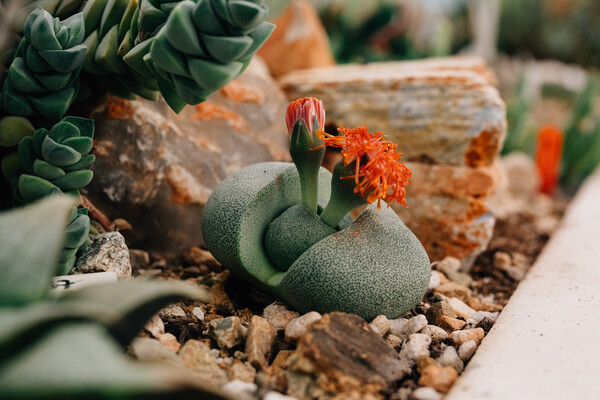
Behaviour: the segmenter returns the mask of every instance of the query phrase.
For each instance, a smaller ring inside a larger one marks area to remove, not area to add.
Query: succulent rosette
[[[289,105],[286,120],[290,134],[290,151],[294,163],[263,163],[248,167],[225,179],[213,192],[203,212],[202,231],[206,246],[220,262],[246,281],[286,301],[302,312],[314,310],[321,312],[341,311],[359,314],[367,320],[382,314],[394,318],[408,311],[420,301],[426,290],[430,279],[430,264],[427,254],[418,240],[390,207],[381,207],[381,202],[405,204],[405,192],[411,173],[399,160],[402,154],[379,132],[371,134],[364,128],[339,128],[339,137],[323,132],[325,114],[320,100],[305,97]],[[343,157],[331,173],[320,167],[325,146],[340,147]],[[353,222],[348,212],[364,204],[370,204]]]

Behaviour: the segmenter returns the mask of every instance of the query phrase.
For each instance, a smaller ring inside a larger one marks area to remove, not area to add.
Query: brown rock
[[[271,389],[281,392],[285,393],[287,388],[288,382],[288,376],[286,373],[286,371],[290,357],[295,353],[291,350],[280,350],[277,354],[272,364],[266,369],[266,374],[269,380],[269,385]]]
[[[431,357],[424,357],[417,361],[417,370],[421,375],[423,371],[423,370],[428,367],[432,365],[437,366],[439,366],[439,364],[436,360]]]
[[[212,255],[209,251],[201,249],[193,245],[184,255],[185,261],[191,265],[199,266],[201,265],[205,265],[211,268],[217,268],[221,266],[216,259]]]
[[[430,324],[437,325],[439,326],[440,318],[443,316],[447,316],[451,318],[456,318],[456,314],[454,312],[452,308],[447,301],[441,301],[435,303],[431,305],[426,314],[426,318]]]
[[[165,333],[165,334],[160,335],[157,339],[169,349],[175,353],[179,352],[181,345],[177,339],[173,334],[169,333]]]
[[[447,393],[450,389],[458,377],[458,374],[456,370],[450,366],[442,367],[434,365],[430,365],[423,370],[418,385],[430,387],[441,393]]]
[[[284,330],[287,326],[291,320],[300,316],[298,312],[288,310],[288,308],[283,304],[275,302],[266,307],[263,311],[262,317],[264,318],[272,324],[278,332]]]
[[[468,303],[471,297],[472,293],[470,289],[466,287],[453,282],[448,282],[450,283],[445,283],[439,286],[434,290],[436,293],[440,293],[447,297],[454,297],[459,299],[466,303]]]
[[[250,323],[246,338],[245,351],[252,366],[258,369],[267,369],[268,363],[277,333],[277,332],[273,325],[264,319],[258,316],[253,316]]]
[[[143,250],[135,249],[129,249],[130,261],[132,268],[136,269],[139,268],[143,268],[147,267],[150,263],[150,258],[149,253]]]
[[[481,328],[475,328],[473,329],[468,329],[460,331],[452,332],[449,337],[455,344],[460,345],[468,341],[475,341],[478,345],[484,337],[486,332]]]
[[[439,320],[438,326],[447,331],[448,333],[462,329],[466,324],[466,322],[465,321],[454,318],[452,318],[446,315],[442,315]]]
[[[332,55],[327,34],[316,11],[310,2],[303,0],[295,0],[289,4],[288,8],[274,21],[276,28],[267,41],[257,53],[265,61],[273,76],[281,76],[294,70],[333,66],[335,62]]]
[[[503,308],[503,306],[497,304],[493,304],[487,303],[481,301],[477,298],[475,297],[471,297],[469,301],[468,305],[476,311],[484,311],[488,312],[501,311]]]
[[[192,247],[202,245],[200,222],[201,212],[214,187],[227,176],[243,167],[259,162],[287,159],[287,132],[284,118],[287,102],[276,83],[257,65],[261,62],[257,60],[232,84],[233,88],[223,90],[198,107],[188,106],[178,115],[172,112],[164,101],[153,102],[142,100],[129,101],[110,97],[105,106],[94,117],[96,125],[95,139],[99,144],[94,151],[96,160],[92,167],[95,178],[86,189],[88,198],[112,220],[125,216],[135,229],[124,233],[128,244],[134,247],[179,253]]]
[[[256,377],[256,371],[249,363],[245,363],[238,360],[234,359],[231,365],[228,370],[230,380],[239,380],[245,382],[253,383]]]
[[[387,344],[391,347],[397,352],[401,349],[403,343],[403,339],[395,335],[391,334],[389,334],[385,339]]]
[[[235,312],[235,308],[232,303],[231,300],[225,290],[224,284],[219,282],[211,286],[209,291],[210,297],[210,306],[214,308],[216,313],[227,315],[231,315]]]
[[[225,384],[228,380],[227,372],[219,366],[216,359],[210,355],[210,347],[196,340],[188,340],[181,349],[179,355],[179,359],[184,366],[198,373],[198,378],[210,385],[219,387]]]
[[[219,348],[228,350],[244,342],[243,331],[241,322],[239,318],[234,316],[218,319],[212,321],[208,324],[209,330],[208,329],[209,334],[216,341]]]
[[[313,383],[322,389],[331,392],[346,392],[357,391],[364,394],[369,393],[375,393],[388,388],[395,382],[401,379],[409,370],[406,364],[401,360],[396,352],[387,345],[384,339],[373,333],[366,322],[356,315],[340,313],[325,314],[321,320],[312,324],[307,333],[300,339],[293,359],[290,360],[291,373],[305,377],[309,376]],[[301,379],[296,376],[296,380]]]

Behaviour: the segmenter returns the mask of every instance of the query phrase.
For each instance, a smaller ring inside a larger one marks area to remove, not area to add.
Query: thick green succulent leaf
[[[80,153],[73,149],[67,146],[65,146],[56,142],[49,136],[47,136],[42,143],[42,154],[44,159],[49,162],[60,167],[72,165],[79,161],[82,157]]]
[[[168,21],[163,29],[166,36],[172,46],[183,53],[195,56],[206,56],[201,46],[196,28],[193,21],[193,12],[196,5],[190,1],[184,1],[179,4],[170,15]]]
[[[36,201],[49,196],[62,194],[59,188],[54,185],[47,180],[36,176],[26,174],[22,174],[18,179],[18,189],[24,201],[28,203]]]
[[[123,61],[134,71],[144,77],[153,77],[154,75],[147,65],[143,57],[150,53],[152,43],[152,39],[149,39],[142,42],[134,47],[123,57]]]
[[[79,152],[82,156],[87,154],[92,149],[93,145],[93,140],[88,137],[77,137],[73,138],[70,138],[63,141],[62,144],[70,147]]]
[[[86,38],[83,43],[88,49],[85,60],[83,64],[83,69],[88,72],[99,74],[103,72],[95,63],[95,57],[97,50],[99,41],[98,40],[98,32],[93,30]]]
[[[203,34],[200,34],[203,42],[209,54],[218,61],[222,63],[228,63],[236,60],[248,52],[253,42],[250,36],[225,37],[215,36]]]
[[[76,257],[72,257],[67,260],[68,261],[62,262],[58,262],[57,265],[57,270],[56,275],[66,275],[70,274],[77,260]]]
[[[56,37],[60,44],[63,49],[66,45],[69,38],[69,35],[67,29],[62,25],[61,24],[59,29],[56,33]]]
[[[22,166],[27,173],[33,174],[33,164],[37,156],[35,151],[33,142],[35,135],[33,137],[29,136],[22,139],[19,144],[18,149],[18,153]]]
[[[58,143],[61,143],[67,139],[71,138],[75,138],[80,136],[80,132],[76,125],[67,122],[63,120],[56,124],[51,128],[49,137]]]
[[[194,81],[185,77],[173,75],[173,81],[178,94],[188,104],[194,105],[206,101],[207,98],[212,92],[205,90],[201,87]]]
[[[29,120],[25,118],[17,116],[7,116],[0,119],[0,147],[10,147],[17,146],[24,137],[34,135],[35,129]]]
[[[160,68],[170,73],[190,78],[192,78],[188,71],[187,64],[184,56],[179,53],[176,49],[172,47],[163,31],[153,39],[151,49],[151,53],[152,59],[156,67]]]
[[[54,26],[54,21],[51,15],[40,7],[31,13],[26,22],[24,33],[28,41],[38,50],[61,50],[62,47],[55,35]]]
[[[44,50],[37,53],[56,71],[62,73],[68,73],[79,69],[82,65],[86,57],[87,51],[87,46],[80,44],[64,50]]]
[[[226,34],[226,30],[217,18],[211,5],[211,0],[199,0],[194,11],[194,18],[195,24],[199,31],[211,35],[218,36],[222,36]]]
[[[84,23],[86,34],[88,36],[94,31],[98,29],[100,25],[102,20],[102,16],[107,4],[107,0],[89,0],[85,2],[82,12],[84,19]]]
[[[40,159],[36,159],[33,164],[33,172],[38,176],[47,180],[53,180],[65,175],[65,171],[58,167]]]
[[[44,88],[37,92],[46,90],[51,91],[57,91],[61,90],[71,83],[73,76],[74,72],[69,73],[59,73],[44,75],[36,75],[37,80],[41,83]]]
[[[12,88],[24,93],[34,93],[43,91],[43,87],[39,84],[28,69],[23,58],[18,57],[14,59],[7,73],[7,79],[11,81]]]
[[[93,176],[93,172],[89,170],[82,170],[78,171],[70,172],[63,176],[59,178],[52,180],[52,184],[58,187],[64,192],[81,189],[91,182]]]
[[[102,37],[106,35],[111,29],[116,28],[118,31],[118,26],[129,4],[130,0],[108,0],[105,6],[100,26],[99,35]]]
[[[142,31],[149,32],[153,31],[157,26],[163,23],[167,20],[167,14],[163,11],[155,7],[151,0],[141,0],[140,3],[139,22],[139,26]]]
[[[29,69],[35,73],[43,73],[52,72],[52,68],[38,53],[32,46],[27,46],[25,53],[25,58],[26,64]]]
[[[67,30],[69,35],[69,39],[65,46],[67,48],[69,48],[82,43],[85,37],[85,28],[83,14],[81,13],[77,13],[66,19],[62,21],[63,25]]]
[[[179,95],[176,90],[174,86],[169,82],[159,77],[157,80],[161,94],[169,106],[175,113],[180,113],[187,104]]]
[[[75,257],[78,249],[74,248],[76,249],[63,248],[59,256],[58,263],[61,264],[66,264],[73,263],[72,261],[77,258]],[[70,272],[69,270],[67,273]]]
[[[47,129],[43,128],[40,128],[40,129],[36,131],[32,137],[32,142],[33,148],[37,157],[42,157],[42,144],[44,140],[50,133]]]
[[[102,398],[176,398],[184,400],[198,399],[217,400],[228,400],[226,396],[219,394],[216,390],[202,387],[190,377],[186,379],[186,372],[170,365],[164,367],[137,363],[126,357],[121,350],[99,325],[94,323],[78,323],[74,322],[53,329],[20,354],[4,363],[0,368],[0,398],[20,399],[59,398],[63,399]]]
[[[33,108],[28,99],[16,92],[11,89],[5,80],[4,90],[2,92],[2,105],[5,111],[12,114],[22,116],[31,116],[36,114]]]
[[[234,26],[246,31],[253,29],[261,23],[267,15],[268,11],[266,7],[243,0],[234,0],[229,2],[229,12]]]
[[[86,215],[77,215],[75,219],[70,222],[65,231],[65,237],[63,245],[65,248],[69,248],[78,249],[86,240],[89,232],[90,226],[90,218]]]
[[[66,116],[61,122],[66,122],[75,125],[79,130],[79,135],[82,136],[88,137],[93,140],[94,128],[94,120],[92,119],[80,117],[72,116]]]
[[[57,92],[52,92],[46,95],[33,95],[29,97],[29,100],[35,109],[44,117],[53,121],[61,119],[67,111],[75,98],[76,94],[76,91],[74,87],[68,87]]]
[[[230,24],[232,23],[231,17],[229,14],[228,6],[227,3],[231,0],[211,0],[211,4],[216,15],[223,20]]]
[[[9,181],[18,175],[24,172],[17,152],[12,152],[3,156],[1,161],[0,168],[4,177]]]
[[[202,59],[188,58],[188,64],[191,73],[196,83],[206,90],[211,91],[215,91],[221,88],[238,76],[244,64],[237,62],[233,62],[226,64],[220,64]]]
[[[81,7],[85,0],[60,0],[52,13],[55,16],[62,20],[76,13]]]
[[[118,55],[118,47],[120,43],[118,36],[118,26],[114,25],[102,38],[95,52],[94,61],[101,67],[107,71],[118,74],[125,74],[128,72],[126,66]]]
[[[249,33],[249,35],[252,39],[252,44],[243,56],[244,59],[253,55],[265,43],[275,28],[275,25],[266,21],[261,23],[258,27]]]
[[[0,307],[19,306],[40,300],[48,293],[48,283],[55,270],[55,264],[58,257],[63,239],[63,232],[66,225],[69,212],[75,205],[75,201],[65,196],[53,196],[38,203],[22,208],[0,214],[0,270],[2,274],[0,281]],[[2,318],[1,330],[10,329],[10,324]]]

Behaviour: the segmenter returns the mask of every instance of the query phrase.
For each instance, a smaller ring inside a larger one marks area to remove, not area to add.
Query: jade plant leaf
[[[48,282],[55,272],[55,266],[63,240],[63,233],[70,211],[75,204],[74,200],[65,196],[54,196],[33,205],[0,214],[0,240],[2,251],[0,251],[0,270],[2,274],[0,281],[0,306],[24,305],[39,300],[45,296],[49,289]]]

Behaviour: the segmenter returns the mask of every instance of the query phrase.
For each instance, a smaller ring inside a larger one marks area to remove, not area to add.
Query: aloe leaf
[[[49,180],[56,179],[60,177],[65,175],[65,171],[62,169],[47,162],[40,159],[36,159],[33,164],[33,170],[36,175],[42,178]]]
[[[63,176],[56,179],[52,180],[52,184],[53,184],[59,188],[64,192],[81,189],[91,182],[93,176],[93,172],[89,170],[83,170],[79,171],[70,172]]]
[[[108,0],[105,6],[100,26],[99,33],[100,37],[105,36],[110,30],[114,28],[118,29],[118,25],[127,8],[129,4],[129,0]]]
[[[54,196],[38,203],[19,209],[0,214],[0,242],[2,250],[0,254],[0,268],[2,275],[0,282],[0,306],[14,306],[27,304],[39,300],[45,296],[48,291],[48,284],[55,271],[55,264],[60,251],[63,239],[63,231],[66,225],[69,212],[75,205],[75,201],[63,196]],[[3,319],[2,327],[6,326]]]
[[[56,142],[49,136],[47,136],[42,143],[42,154],[44,159],[49,162],[60,167],[65,166],[69,166],[78,162],[81,158],[81,154],[70,147],[62,145]]]
[[[173,366],[159,366],[136,363],[125,356],[119,348],[103,330],[102,326],[92,323],[70,323],[54,329],[36,341],[19,356],[6,361],[0,368],[0,397],[16,399],[59,398],[77,399],[86,398],[144,398],[162,396],[163,398],[223,400],[228,398],[219,394],[215,389],[205,388],[186,378],[186,372]]]

